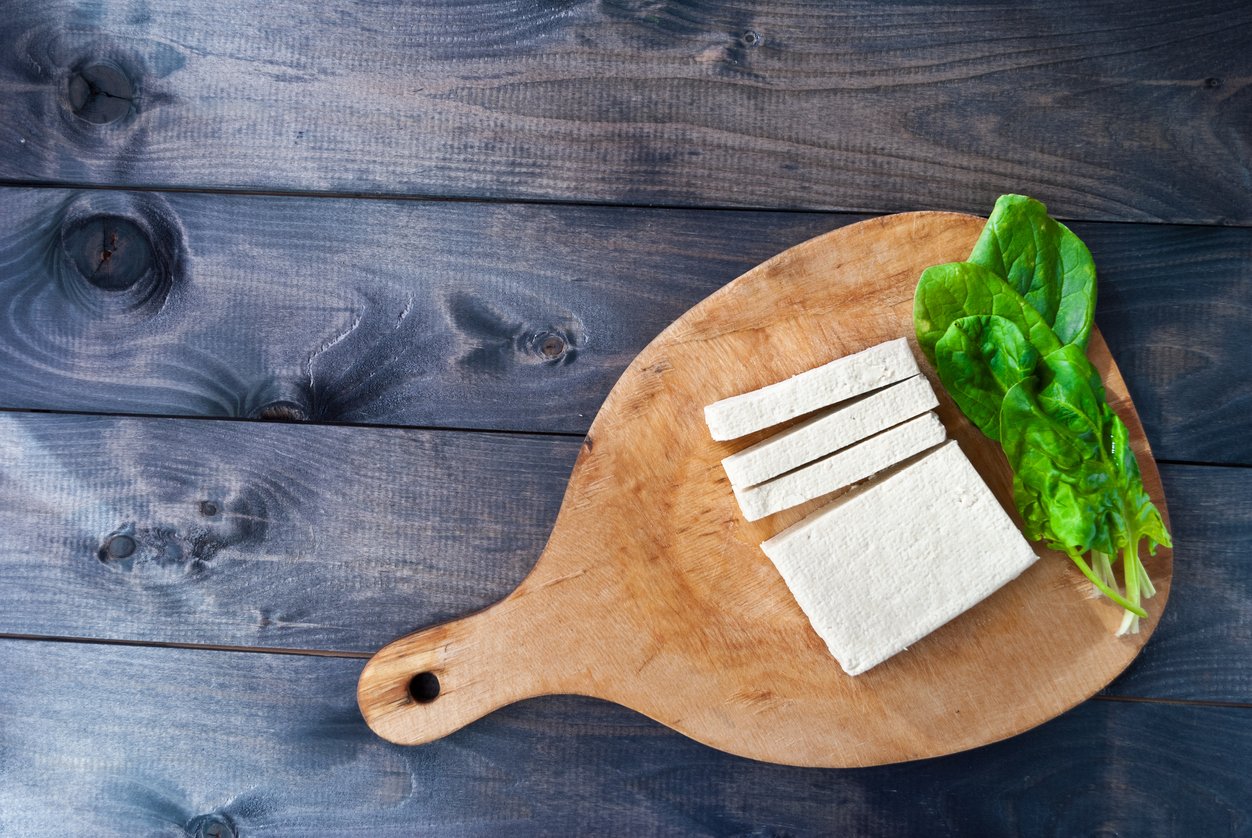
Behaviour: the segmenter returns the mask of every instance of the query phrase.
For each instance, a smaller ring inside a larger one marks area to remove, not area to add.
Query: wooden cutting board
[[[702,418],[704,406],[902,335],[912,339],[913,288],[924,267],[967,257],[984,220],[952,213],[909,213],[865,221],[802,243],[743,275],[687,312],[646,347],[622,375],[592,425],[575,467],[551,538],[531,574],[504,600],[480,613],[399,639],[378,652],[363,670],[357,695],[364,718],[379,735],[395,743],[418,744],[440,738],[495,709],[523,698],[556,693],[586,694],[623,704],[714,748],[770,762],[835,767],[875,765],[947,754],[1011,736],[1056,716],[1104,687],[1135,657],[1157,623],[1170,589],[1171,555],[1167,549],[1145,562],[1158,590],[1138,636],[1114,637],[1122,611],[1101,598],[1065,556],[1038,547],[1042,560],[989,599],[889,661],[855,678],[846,675],[818,638],[759,544],[830,499],[826,498],[751,524],[741,516],[719,460],[763,436],[713,443]],[[923,359],[941,402],[939,416],[1011,513],[1010,472],[999,448],[962,418]],[[1162,514],[1166,513],[1159,477],[1132,402],[1099,334],[1089,348],[1115,407],[1130,429],[1148,490]]]

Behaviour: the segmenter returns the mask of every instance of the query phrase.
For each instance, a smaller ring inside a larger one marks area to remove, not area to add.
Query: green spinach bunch
[[[1147,616],[1140,602],[1156,593],[1140,559],[1140,544],[1146,540],[1150,551],[1172,544],[1162,519],[1146,493],[1125,425],[1108,405],[1100,377],[1084,353],[1095,317],[1096,275],[1089,249],[1068,228],[1048,216],[1043,204],[1021,195],[1001,196],[967,261],[933,266],[923,273],[914,296],[914,320],[918,341],[956,404],[984,434],[1000,443],[1013,470],[1014,497],[1028,538],[1065,552],[1099,590],[1127,611],[1118,633],[1137,632],[1139,618]],[[1119,592],[1110,557],[1120,554],[1126,593]]]

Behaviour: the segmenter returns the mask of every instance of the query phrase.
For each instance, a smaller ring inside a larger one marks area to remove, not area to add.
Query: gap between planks
[[[315,649],[295,649],[276,647],[263,647],[159,641],[143,641],[126,639],[98,638],[12,633],[0,633],[0,641],[10,640],[74,644],[178,649],[198,651],[228,652],[356,659],[365,660],[372,656],[373,652],[342,651]]]
[[[436,203],[607,208],[612,209],[641,209],[657,211],[728,213],[770,213],[832,216],[879,217],[890,214],[877,209],[861,208],[820,209],[758,205],[732,205],[547,199],[518,197],[462,196],[416,193],[252,189],[246,188],[149,184],[105,184],[69,181],[9,179],[0,178],[0,189],[49,189],[215,195],[227,196],[327,199]],[[1219,224],[1155,219],[1124,219],[1090,218],[1057,213],[1052,216],[1059,221],[1096,225],[1185,227],[1189,228],[1252,229],[1252,223],[1228,222]],[[926,211],[928,207],[912,207],[897,212]]]
[[[74,416],[115,419],[163,420],[206,422],[220,422],[271,425],[290,425],[302,427],[321,427],[354,428],[366,430],[383,429],[408,431],[488,434],[500,436],[523,436],[530,437],[583,439],[587,434],[573,431],[559,431],[468,427],[415,424],[313,420],[289,421],[256,417],[150,413],[112,411],[108,412],[19,407],[0,407],[0,414],[64,416]]]
[[[502,436],[583,439],[587,434],[578,432],[448,426],[367,422],[345,422],[310,420],[304,421],[290,421],[245,417],[119,412],[78,411],[55,409],[0,407],[0,414],[64,416],[79,416],[112,419],[162,420],[202,422],[215,422],[313,427],[357,428],[364,430],[380,429],[423,432],[437,432],[483,434]],[[1252,463],[1233,462],[1221,463],[1181,459],[1155,458],[1157,465],[1242,469],[1252,468]]]

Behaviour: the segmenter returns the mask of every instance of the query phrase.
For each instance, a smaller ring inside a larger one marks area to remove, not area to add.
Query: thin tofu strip
[[[704,408],[706,420],[714,440],[729,440],[764,429],[918,374],[917,362],[903,337],[839,359],[763,388],[719,401]]]
[[[733,486],[741,488],[755,485],[792,470],[932,409],[938,405],[935,393],[924,376],[917,375],[845,405],[826,411],[787,430],[722,460],[722,464]]]
[[[848,674],[860,674],[899,652],[967,610],[1016,577],[1036,560],[1036,555],[954,440],[905,469],[860,491],[842,497],[761,545],[823,641]]]
[[[844,449],[809,465],[759,485],[735,490],[735,495],[747,520],[754,521],[845,487],[896,464],[919,452],[939,444],[946,438],[946,430],[936,415],[931,412]]]

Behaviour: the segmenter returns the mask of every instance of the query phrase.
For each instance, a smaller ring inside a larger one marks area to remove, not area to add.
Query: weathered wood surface
[[[209,416],[278,416],[320,421],[583,433],[618,374],[644,345],[682,312],[741,273],[783,249],[860,218],[841,214],[730,212],[1,189],[9,220],[0,237],[0,407]],[[1186,461],[1252,464],[1246,417],[1252,408],[1252,265],[1252,230],[1096,223],[1075,225],[1097,256],[1101,280],[1098,322],[1123,370],[1158,458]]]
[[[1113,0],[968,5],[789,2],[509,2],[332,4],[306,2],[189,4],[175,0],[10,2],[0,32],[0,92],[7,116],[0,124],[0,178],[23,181],[392,193],[629,203],[889,211],[924,208],[984,211],[1002,191],[1033,194],[1065,217],[1252,224],[1252,109],[1245,85],[1252,72],[1252,6],[1242,0],[1120,2]]]
[[[547,539],[581,442],[558,437],[200,421],[10,414],[0,416],[0,589],[0,633],[297,649],[324,649],[366,654],[404,633],[484,608],[508,594],[532,567]],[[1252,702],[1252,532],[1252,469],[1163,466],[1162,473],[1177,542],[1174,590],[1162,624],[1141,657],[1111,691],[1124,696]],[[110,537],[125,534],[136,543],[129,556],[110,556]]]
[[[1252,342],[1247,336],[1252,334],[1252,237],[1245,232],[1208,227],[1144,228],[1122,225],[1074,225],[1098,260],[1097,324],[1110,343],[1158,459],[1252,465]]]
[[[422,203],[3,189],[13,220],[0,235],[0,403],[9,407],[218,416],[295,415],[319,421],[583,432],[618,375],[646,342],[695,302],[780,250],[856,217],[444,203]],[[116,270],[116,252],[149,255],[147,270]],[[110,220],[107,247],[99,248],[104,236],[88,220]],[[100,287],[130,282],[125,291]]]
[[[415,627],[486,606],[508,593],[532,565],[549,532],[579,446],[576,438],[175,420],[0,414],[0,530],[11,534],[0,545],[0,632],[235,645],[368,651]]]
[[[748,761],[710,750],[620,707],[587,699],[540,699],[505,709],[437,743],[413,748],[390,746],[369,732],[357,713],[352,693],[362,662],[328,658],[29,642],[0,641],[0,830],[4,835],[211,835],[210,825],[226,826],[237,836],[346,835],[810,835],[1246,835],[1252,802],[1252,710],[1096,700],[1022,736],[958,756],[860,771],[795,769]]]
[[[1252,704],[1252,560],[1252,469],[1164,466],[1161,470],[1170,507],[1172,534],[1176,545],[1173,584],[1169,604],[1153,638],[1130,669],[1106,692],[1126,696],[1149,696]]]
[[[761,545],[831,500],[829,495],[755,521],[745,521],[720,462],[746,441],[714,442],[703,409],[725,396],[752,391],[905,334],[912,341],[915,279],[928,267],[968,255],[986,222],[970,214],[917,212],[870,219],[799,244],[740,277],[684,314],[645,348],[622,374],[590,428],[549,541],[529,576],[506,599],[483,612],[398,639],[378,652],[363,672],[357,697],[370,728],[399,745],[431,742],[506,704],[538,695],[575,694],[617,701],[719,750],[769,762],[820,767],[864,767],[950,754],[1010,737],[1057,716],[1101,690],[1128,666],[1157,626],[1151,616],[1134,636],[1115,636],[1122,610],[1091,595],[1091,585],[1062,553],[1034,546],[1040,560],[970,610],[857,678],[850,678],[818,635]],[[1012,473],[1000,447],[967,421],[932,374],[939,400],[937,415],[1004,508],[1013,509]],[[1094,333],[1088,352],[1141,464],[1144,489],[1169,521],[1160,480],[1135,410],[1101,336]],[[1144,562],[1157,589],[1155,614],[1167,606],[1172,580],[1172,551],[1165,547]],[[949,513],[959,502],[954,494],[935,506]],[[830,562],[854,560],[832,546]],[[415,696],[413,678],[421,674],[428,686]]]

